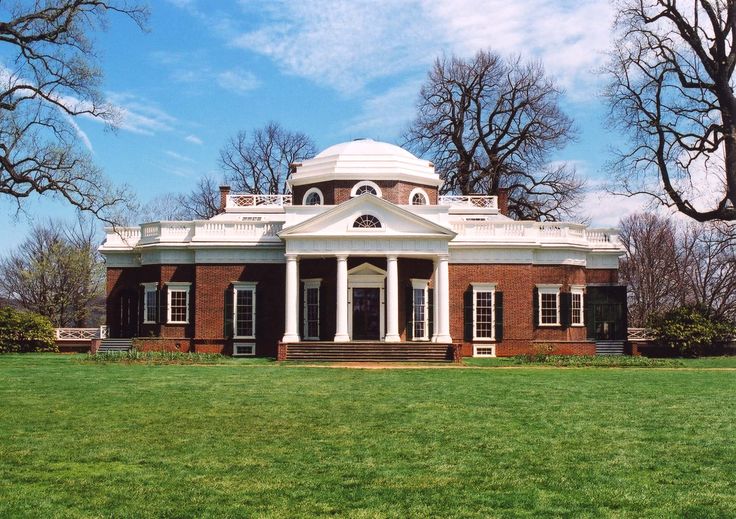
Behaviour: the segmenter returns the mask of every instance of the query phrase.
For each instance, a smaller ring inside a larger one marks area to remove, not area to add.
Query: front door
[[[380,288],[362,288],[356,287],[352,289],[352,340],[380,340]]]

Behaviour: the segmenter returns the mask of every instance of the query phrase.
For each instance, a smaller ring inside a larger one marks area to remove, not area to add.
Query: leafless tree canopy
[[[290,165],[311,157],[316,153],[316,148],[311,138],[302,133],[285,130],[278,123],[270,122],[266,126],[252,131],[250,135],[242,131],[228,141],[220,152],[220,165],[226,179],[235,191],[253,194],[278,194],[287,192],[286,182],[290,173]]]
[[[129,195],[122,189],[113,187],[92,162],[83,144],[80,131],[73,119],[77,116],[95,117],[107,122],[113,121],[115,113],[102,97],[100,90],[102,74],[95,60],[93,43],[88,35],[104,26],[108,12],[122,13],[141,25],[146,17],[146,9],[120,1],[70,0],[37,1],[4,2],[0,7],[0,45],[4,58],[0,65],[0,193],[14,197],[21,208],[22,200],[30,195],[48,193],[62,197],[79,209],[91,212],[105,220],[110,220],[115,210]]]
[[[506,60],[491,51],[480,51],[472,59],[466,60],[456,57],[437,58],[419,95],[418,114],[405,137],[406,144],[420,155],[432,159],[438,172],[445,181],[443,191],[452,193],[497,195],[502,187],[509,191],[509,213],[517,218],[556,219],[572,211],[582,192],[582,183],[570,166],[550,163],[550,154],[566,145],[574,136],[573,122],[559,107],[561,91],[550,78],[546,77],[542,65],[536,62],[525,62],[518,58]]]
[[[34,227],[25,242],[0,261],[0,295],[20,307],[46,316],[57,326],[84,326],[100,316],[104,297],[104,266],[97,252],[100,237],[96,235],[96,226],[81,219],[75,227],[52,222]]]
[[[621,263],[620,273],[621,281],[629,286],[629,321],[631,326],[644,326],[650,315],[685,305],[701,305],[714,311],[716,315],[736,320],[736,227],[725,223],[692,223],[685,225],[677,225],[671,220],[652,214],[638,213],[625,218],[621,223],[621,240],[627,252]]]
[[[619,2],[616,26],[618,36],[607,70],[612,79],[607,92],[613,121],[630,136],[630,145],[620,151],[612,170],[624,194],[645,193],[698,221],[721,220],[736,220],[736,99],[733,90],[733,76],[736,63],[736,3],[732,0],[625,0]]]
[[[199,182],[191,192],[187,194],[179,196],[179,202],[189,219],[208,219],[214,216],[220,212],[220,195],[218,182],[211,176],[205,176],[200,178]]]

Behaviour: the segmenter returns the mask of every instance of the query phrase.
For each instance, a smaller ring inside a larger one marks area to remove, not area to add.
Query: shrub
[[[653,315],[648,322],[648,326],[659,345],[666,348],[679,355],[695,357],[714,352],[717,348],[722,348],[732,337],[736,336],[736,326],[732,323],[715,315],[708,308],[689,306],[684,306],[666,312]]]
[[[213,364],[220,363],[226,360],[224,356],[220,354],[180,352],[156,351],[139,351],[135,350],[124,352],[105,352],[88,354],[87,360],[102,363],[132,363],[155,364]]]
[[[52,351],[58,351],[55,341],[55,334],[53,325],[46,317],[30,312],[21,311],[8,307],[1,307],[0,312],[0,353],[6,353]]]
[[[549,365],[559,367],[645,367],[649,368],[658,367],[678,367],[683,365],[682,361],[674,359],[653,359],[645,357],[622,355],[599,356],[579,355],[519,355],[512,357],[513,364],[538,364]]]

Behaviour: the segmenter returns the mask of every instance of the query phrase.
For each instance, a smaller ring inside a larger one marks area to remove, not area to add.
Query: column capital
[[[301,258],[300,257],[298,254],[294,253],[286,253],[284,256],[287,261],[297,261]]]
[[[390,261],[397,261],[398,259],[398,255],[396,254],[391,254],[386,256],[386,259]]]
[[[346,254],[339,254],[335,256],[338,261],[345,261],[347,260],[349,256]]]
[[[440,262],[445,262],[449,261],[449,254],[440,254],[435,258]]]

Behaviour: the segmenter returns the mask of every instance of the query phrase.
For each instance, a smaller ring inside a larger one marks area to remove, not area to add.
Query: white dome
[[[356,155],[361,155],[365,156],[372,155],[392,156],[413,159],[417,159],[414,155],[401,147],[388,143],[374,140],[368,138],[364,138],[336,144],[327,148],[315,156],[315,158],[324,158],[333,156]]]
[[[291,186],[307,185],[332,180],[343,180],[402,181],[437,187],[442,183],[431,162],[417,158],[407,150],[395,145],[370,139],[357,139],[328,147],[313,158],[296,165],[296,169],[288,181]]]

